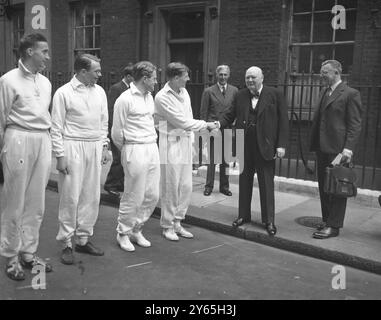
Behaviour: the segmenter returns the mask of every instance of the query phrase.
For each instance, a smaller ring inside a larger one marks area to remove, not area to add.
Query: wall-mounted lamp
[[[218,8],[215,6],[211,6],[213,7],[209,7],[209,13],[211,18],[214,19],[218,17]]]
[[[144,13],[144,17],[150,22],[154,21],[153,20],[153,12],[151,11],[147,11]]]
[[[371,27],[374,29],[381,29],[381,25],[377,24],[378,18],[378,14],[380,10],[376,8],[372,8],[374,9],[371,9],[371,14],[372,20]]]

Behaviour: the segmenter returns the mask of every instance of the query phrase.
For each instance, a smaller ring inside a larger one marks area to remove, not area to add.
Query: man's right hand
[[[56,169],[61,173],[65,175],[69,174],[69,171],[66,159],[64,156],[57,158],[57,162]]]
[[[218,128],[217,122],[207,122],[207,128],[210,132],[211,131]]]

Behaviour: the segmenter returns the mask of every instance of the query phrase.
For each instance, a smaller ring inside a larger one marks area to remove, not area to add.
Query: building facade
[[[50,42],[52,60],[49,68],[56,87],[65,81],[72,71],[74,57],[79,52],[89,52],[101,57],[105,88],[119,79],[121,69],[129,62],[141,60],[150,60],[163,70],[170,61],[184,61],[191,69],[191,82],[190,89],[195,116],[197,117],[201,93],[204,87],[213,81],[214,71],[218,64],[229,64],[232,71],[231,82],[240,87],[244,87],[244,72],[249,66],[258,65],[263,69],[266,83],[281,86],[287,97],[290,119],[294,124],[290,139],[293,158],[298,158],[298,127],[303,137],[302,148],[307,149],[306,138],[313,108],[320,90],[319,70],[322,61],[333,58],[343,62],[343,78],[361,91],[365,107],[365,125],[356,161],[367,168],[372,168],[371,180],[376,180],[381,162],[380,116],[381,84],[381,1],[375,0],[147,0],[0,0],[0,73],[13,68],[17,62],[17,42],[24,33],[35,31],[45,33]],[[165,81],[164,72],[159,73],[160,83]]]

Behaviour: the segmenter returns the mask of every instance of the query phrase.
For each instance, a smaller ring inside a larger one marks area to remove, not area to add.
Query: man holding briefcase
[[[341,152],[341,163],[350,163],[352,159],[354,150],[361,131],[361,122],[362,108],[360,94],[358,90],[351,88],[342,82],[341,78],[342,68],[340,62],[333,60],[327,60],[322,63],[321,71],[320,71],[323,82],[327,87],[321,92],[318,105],[315,110],[311,131],[311,151],[315,151],[317,156],[317,171],[323,223],[318,227],[318,231],[313,233],[313,237],[317,239],[324,239],[339,236],[339,229],[343,227],[345,213],[347,200],[345,197],[339,197],[327,194],[324,189],[325,170],[337,156]]]

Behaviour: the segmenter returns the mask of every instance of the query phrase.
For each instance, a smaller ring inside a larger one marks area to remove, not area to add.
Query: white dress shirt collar
[[[224,88],[226,92],[227,89],[227,84],[223,85],[222,85],[218,83],[217,84],[218,86],[221,92],[222,92],[223,88]]]
[[[338,81],[334,84],[331,86],[330,85],[331,90],[331,94],[333,92],[342,81],[343,80],[340,80]]]

